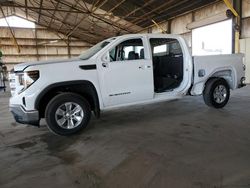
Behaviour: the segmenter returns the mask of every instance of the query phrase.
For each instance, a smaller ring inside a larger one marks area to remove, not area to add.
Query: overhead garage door
[[[209,25],[197,28],[192,30],[192,53],[194,56],[209,55],[227,54],[231,54],[232,52],[232,19],[228,20]]]

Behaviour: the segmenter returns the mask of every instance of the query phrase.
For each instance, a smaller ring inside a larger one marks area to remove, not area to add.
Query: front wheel
[[[211,78],[206,84],[205,88],[203,92],[203,97],[206,104],[211,107],[218,108],[222,108],[228,103],[230,96],[230,89],[228,84],[225,79],[221,78]]]
[[[91,115],[91,111],[89,103],[82,97],[80,95],[72,93],[64,93],[56,96],[51,100],[47,106],[45,113],[45,118],[49,129],[54,133],[61,135],[70,135],[80,131],[82,129],[86,127],[90,119]]]

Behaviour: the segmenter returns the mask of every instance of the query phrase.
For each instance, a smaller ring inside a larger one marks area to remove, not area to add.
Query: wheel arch
[[[98,94],[96,89],[93,83],[89,81],[85,80],[76,80],[74,81],[70,81],[55,83],[48,86],[39,94],[35,101],[35,108],[39,111],[39,115],[42,119],[44,116],[46,107],[51,99],[57,95],[64,92],[72,92],[80,95],[84,97],[90,103],[91,109],[98,118],[100,115],[100,106]]]
[[[212,78],[219,78],[217,79],[221,78],[225,80],[226,80],[226,81],[228,84],[230,88],[230,89],[234,89],[235,87],[235,83],[236,85],[235,80],[236,78],[232,69],[225,69],[227,70],[223,70],[217,71],[211,75],[211,76],[206,82],[206,83]]]
[[[217,70],[210,75],[205,79],[197,83],[194,83],[191,88],[190,90],[190,94],[193,95],[201,95],[203,92],[205,88],[207,83],[212,79],[223,79],[227,82],[229,86],[232,90],[236,88],[236,84],[237,84],[235,72],[233,69],[229,68],[221,70]]]

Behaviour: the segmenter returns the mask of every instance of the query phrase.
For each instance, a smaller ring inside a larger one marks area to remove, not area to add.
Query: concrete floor
[[[0,93],[0,188],[11,188],[15,187],[22,188],[35,188],[90,187],[122,187],[126,188],[131,187],[198,188],[250,188],[250,86],[232,93],[231,101],[226,108],[219,110],[208,108],[203,102],[202,97],[187,97],[181,100],[146,106],[140,106],[112,111],[104,112],[99,120],[92,118],[89,128],[78,135],[70,137],[59,137],[49,132],[44,122],[40,128],[16,124],[8,110],[8,100],[9,94]]]

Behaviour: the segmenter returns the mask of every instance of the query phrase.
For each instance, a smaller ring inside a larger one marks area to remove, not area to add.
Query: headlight
[[[22,73],[18,75],[18,81],[20,85],[21,86],[23,87],[21,91],[19,93],[23,92],[25,90],[31,86],[37,79],[38,81],[39,75],[39,71],[29,71]]]

